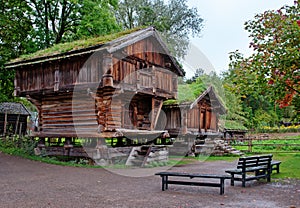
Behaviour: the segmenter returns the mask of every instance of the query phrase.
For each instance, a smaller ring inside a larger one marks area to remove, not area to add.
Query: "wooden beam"
[[[151,130],[154,130],[156,126],[160,112],[163,104],[163,100],[158,99],[154,98],[152,98],[152,108],[151,125]]]

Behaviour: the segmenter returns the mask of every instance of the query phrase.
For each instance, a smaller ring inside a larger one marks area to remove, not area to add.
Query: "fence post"
[[[248,138],[248,152],[252,152],[252,138],[250,138],[252,137]]]

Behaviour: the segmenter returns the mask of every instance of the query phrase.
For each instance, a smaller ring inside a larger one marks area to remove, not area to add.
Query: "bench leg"
[[[224,178],[220,178],[220,195],[223,195],[224,193],[224,181],[225,179]]]
[[[234,173],[231,173],[231,186],[234,186]]]
[[[168,189],[168,176],[162,176],[164,175],[161,176],[162,180],[162,191],[166,191],[164,190]]]
[[[279,173],[279,164],[276,164],[276,172]]]
[[[245,187],[246,179],[246,174],[244,173],[242,173],[242,187]]]
[[[168,189],[168,176],[164,176],[166,177],[165,180],[165,188]]]
[[[267,172],[267,182],[271,182],[271,179],[272,169],[269,169]]]

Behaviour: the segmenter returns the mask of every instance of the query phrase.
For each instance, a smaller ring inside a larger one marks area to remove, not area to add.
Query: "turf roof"
[[[76,41],[64,43],[56,44],[49,48],[43,49],[31,54],[29,54],[23,55],[18,58],[11,61],[10,63],[19,62],[28,60],[32,59],[46,57],[61,54],[72,51],[74,51],[86,48],[97,45],[101,45],[107,43],[111,41],[139,30],[144,29],[144,27],[140,27],[132,29],[123,31],[117,33],[113,33],[108,35],[95,37],[86,39],[81,39]]]

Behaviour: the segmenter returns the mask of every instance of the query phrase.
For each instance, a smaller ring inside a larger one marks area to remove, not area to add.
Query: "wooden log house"
[[[38,131],[32,134],[41,138],[40,145],[44,146],[45,138],[66,138],[65,147],[72,146],[72,138],[94,138],[98,144],[103,143],[103,138],[114,138],[118,140],[115,146],[132,145],[131,140],[123,140],[134,137],[147,138],[167,138],[169,133],[165,130],[155,130],[157,121],[164,101],[168,99],[175,99],[177,95],[177,78],[184,75],[184,72],[172,56],[154,28],[148,28],[123,32],[100,38],[91,39],[85,43],[81,41],[59,45],[63,48],[52,52],[40,51],[26,58],[14,60],[6,65],[6,70],[15,70],[15,96],[25,97],[35,105],[38,110],[39,122]]]

